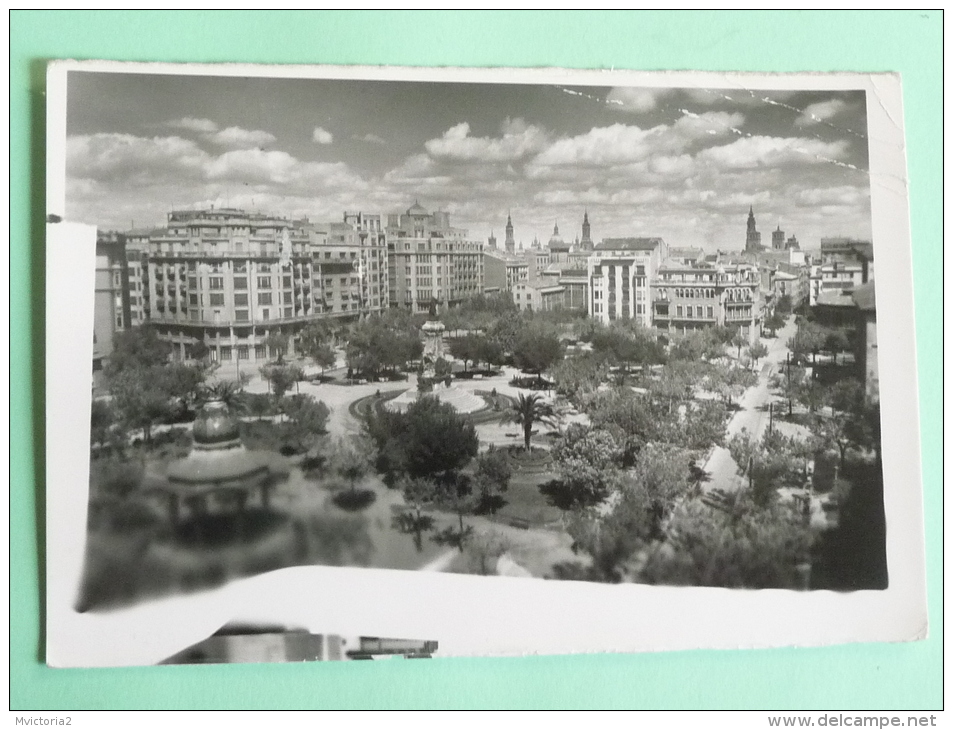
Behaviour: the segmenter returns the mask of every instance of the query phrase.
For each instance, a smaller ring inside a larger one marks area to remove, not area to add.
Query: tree
[[[771,331],[773,337],[775,336],[778,330],[783,328],[787,322],[786,318],[779,310],[777,305],[775,309],[765,320],[764,325],[765,328]]]
[[[330,412],[328,408],[323,402],[315,400],[311,395],[293,395],[282,402],[282,410],[289,422],[289,434],[298,442],[299,450],[306,450],[310,448],[321,434],[326,433],[326,427]]]
[[[264,340],[264,343],[268,348],[270,352],[276,359],[277,365],[282,365],[284,361],[284,357],[290,344],[290,340],[288,336],[278,331],[271,331]]]
[[[491,445],[487,451],[477,457],[475,474],[472,481],[473,487],[480,497],[479,510],[494,513],[501,506],[502,500],[501,494],[507,491],[512,473],[509,463],[504,452]]]
[[[737,359],[741,359],[741,351],[749,342],[748,338],[740,328],[735,328],[735,330],[730,341],[732,346],[737,348]]]
[[[725,334],[715,328],[707,328],[703,330],[690,331],[674,337],[669,349],[669,359],[686,361],[717,360],[724,355],[724,346],[725,342],[722,338]],[[727,340],[730,341],[730,334]]]
[[[775,308],[775,312],[779,313],[782,315],[788,315],[793,311],[792,300],[790,294],[782,294],[777,301]]]
[[[351,493],[355,493],[356,484],[370,473],[373,448],[365,439],[359,436],[352,436],[345,439],[339,439],[336,443],[332,459],[335,470],[349,485]]]
[[[101,399],[93,399],[91,406],[91,418],[90,441],[92,447],[108,448],[114,445],[119,445],[125,440],[114,432],[118,424],[117,415],[109,402]]]
[[[434,517],[423,513],[424,510],[430,508],[436,498],[436,487],[432,480],[424,478],[413,478],[404,476],[398,481],[397,485],[411,511],[399,513],[394,520],[397,530],[414,535],[414,543],[418,552],[422,551],[422,533],[433,528],[434,524]]]
[[[552,453],[559,470],[560,477],[568,505],[587,507],[602,503],[609,494],[609,484],[615,473],[621,466],[625,447],[609,430],[592,428],[573,423],[553,448]]]
[[[772,377],[772,386],[779,390],[780,394],[788,401],[788,412],[789,417],[793,414],[793,402],[798,399],[806,373],[805,369],[799,366],[792,365],[789,363],[786,367],[786,372],[782,374],[778,374]]]
[[[816,364],[816,355],[824,346],[826,339],[826,333],[823,327],[813,322],[805,321],[799,323],[798,331],[788,343],[788,347],[798,360],[804,360],[809,354],[812,359],[812,364]]]
[[[749,388],[757,383],[757,376],[746,368],[735,365],[721,365],[711,370],[711,388],[720,393],[729,407],[732,405],[733,399],[739,397]]]
[[[684,416],[677,424],[671,442],[693,451],[705,451],[714,446],[722,443],[725,433],[728,416],[728,411],[724,404],[715,400],[704,400],[691,404],[685,409]]]
[[[834,364],[836,364],[838,353],[849,350],[851,346],[851,340],[846,329],[842,327],[836,327],[834,328],[825,328],[825,333],[823,349],[831,354]]]
[[[516,402],[512,404],[509,410],[504,413],[501,423],[515,423],[522,427],[524,440],[524,445],[526,452],[530,452],[533,426],[537,423],[554,426],[557,422],[557,417],[552,405],[543,400],[538,394],[527,394],[520,393]]]
[[[471,479],[467,476],[453,472],[449,472],[436,479],[436,503],[444,508],[452,511],[457,514],[459,526],[456,531],[450,526],[433,537],[438,542],[457,547],[462,554],[466,542],[473,532],[472,526],[464,525],[463,516],[473,512],[479,504],[479,496],[473,492]]]
[[[301,353],[312,360],[322,371],[335,365],[336,359],[334,351],[331,345],[332,335],[330,328],[325,322],[318,321],[311,323],[300,332],[298,339],[298,348]]]
[[[652,584],[687,585],[732,588],[805,588],[805,567],[809,564],[813,539],[811,530],[805,527],[799,514],[787,505],[775,505],[765,508],[759,508],[742,499],[737,514],[725,515],[696,501],[689,502],[680,510],[671,523],[667,542],[658,550],[650,551],[640,574],[640,580]]]
[[[171,344],[159,338],[157,331],[153,326],[146,324],[116,332],[113,338],[113,350],[107,361],[106,368],[107,379],[120,372],[127,369],[147,368],[166,364],[171,353]]]
[[[607,359],[610,363],[620,366],[624,380],[630,366],[637,363],[643,365],[662,363],[665,359],[664,349],[646,332],[640,329],[636,331],[618,324],[613,326],[596,330],[591,337],[593,351]]]
[[[435,479],[460,470],[478,453],[479,443],[474,426],[469,420],[457,413],[453,407],[432,397],[425,396],[412,403],[404,413],[394,413],[383,409],[370,411],[365,418],[365,431],[378,448],[379,453],[378,466],[391,474],[405,474],[411,477]]]
[[[601,514],[593,510],[579,510],[571,517],[567,528],[574,541],[572,549],[588,553],[593,559],[592,579],[608,582],[618,582],[631,576],[633,568],[630,564],[635,554],[651,543],[665,539],[666,525],[676,504],[687,494],[691,486],[688,455],[680,449],[662,444],[649,444],[643,450],[634,470],[617,474],[613,487],[619,496],[612,508]]]
[[[749,346],[747,350],[748,356],[752,362],[754,368],[756,369],[759,360],[768,354],[768,349],[762,342],[758,341],[757,342]]]
[[[518,337],[513,347],[513,355],[516,366],[525,372],[535,373],[542,383],[542,373],[550,367],[562,357],[562,347],[557,335],[553,332],[539,327],[527,327]]]
[[[476,360],[477,343],[476,345],[477,336],[469,333],[463,337],[457,338],[450,341],[449,351],[452,356],[457,359],[463,361],[465,371],[467,371],[470,362]]]
[[[123,421],[131,429],[142,429],[145,443],[151,442],[151,429],[155,423],[168,417],[171,411],[169,394],[163,386],[163,365],[154,365],[147,367],[128,367],[114,374],[109,381],[109,387],[113,398],[113,402]]]
[[[154,371],[160,380],[159,386],[165,391],[169,399],[174,403],[179,415],[186,414],[194,408],[196,403],[202,397],[206,377],[205,370],[200,366],[175,362],[166,364]]]
[[[551,375],[555,382],[556,393],[566,398],[577,407],[581,406],[583,400],[587,395],[595,392],[608,376],[609,371],[605,360],[590,353],[564,358],[552,368]]]
[[[262,367],[260,371],[263,377],[269,381],[270,387],[275,399],[275,403],[278,404],[291,387],[303,378],[303,372],[298,366],[288,365],[270,364]]]

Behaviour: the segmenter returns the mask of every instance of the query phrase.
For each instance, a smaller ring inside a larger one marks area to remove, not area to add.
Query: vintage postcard
[[[850,74],[780,75],[579,71],[167,65],[64,61],[51,64],[48,77],[47,422],[47,659],[52,666],[83,666],[759,647],[918,639],[927,632],[909,219],[899,76]]]

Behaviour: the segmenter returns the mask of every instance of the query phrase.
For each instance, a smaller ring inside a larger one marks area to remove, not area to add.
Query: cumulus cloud
[[[812,104],[804,108],[801,113],[795,121],[795,125],[806,126],[827,121],[835,116],[839,113],[847,108],[847,103],[840,99],[833,99]]]
[[[441,138],[427,141],[424,146],[427,152],[435,158],[455,161],[472,162],[511,162],[520,160],[542,149],[548,142],[548,135],[541,127],[530,125],[521,119],[508,119],[502,124],[500,137],[470,137],[470,124],[464,121],[447,130]]]
[[[145,138],[127,134],[99,133],[100,134],[72,136],[67,141],[67,175],[84,178],[118,182],[133,178],[140,180],[159,179],[171,175],[199,175],[210,157],[194,142],[177,136]]]
[[[274,135],[262,130],[247,130],[236,126],[232,126],[204,136],[207,140],[219,146],[232,149],[245,149],[253,147],[263,147],[274,143],[276,139]]]
[[[583,134],[556,141],[534,159],[532,174],[546,176],[545,168],[555,166],[610,166],[638,162],[656,156],[683,152],[697,140],[718,137],[729,134],[744,121],[743,115],[736,113],[709,112],[699,115],[684,115],[671,125],[659,125],[646,130],[634,125],[616,124],[606,127],[595,127]]]
[[[870,193],[869,189],[855,186],[837,186],[825,188],[813,188],[800,191],[795,198],[797,205],[806,207],[825,206],[843,206],[852,207],[862,204],[869,204]]]
[[[381,137],[373,133],[369,133],[364,135],[352,135],[352,139],[379,145],[383,145],[386,144],[386,140]]]
[[[654,110],[663,98],[672,94],[673,89],[624,87],[614,87],[607,96],[606,103],[612,109],[634,113],[642,113]]]
[[[314,142],[323,145],[330,145],[333,141],[333,135],[329,132],[321,127],[315,127],[312,137]]]
[[[777,167],[790,165],[828,163],[846,154],[848,145],[845,141],[837,141],[827,142],[815,139],[752,136],[737,140],[729,144],[706,149],[699,153],[698,158],[724,169],[752,169],[764,167]]]
[[[208,134],[218,131],[218,124],[211,120],[203,118],[184,117],[180,119],[167,122],[166,126],[173,128]]]

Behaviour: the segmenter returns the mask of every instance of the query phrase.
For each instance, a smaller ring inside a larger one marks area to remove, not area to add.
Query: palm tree
[[[504,415],[500,424],[513,423],[519,424],[523,428],[525,450],[529,453],[533,426],[537,423],[555,426],[557,421],[557,415],[551,404],[543,400],[541,396],[534,394],[525,395],[521,393],[518,399]]]

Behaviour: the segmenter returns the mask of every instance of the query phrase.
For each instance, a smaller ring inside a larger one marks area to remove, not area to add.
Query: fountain
[[[423,354],[424,370],[418,377],[415,387],[406,391],[399,396],[385,402],[384,407],[394,412],[403,412],[422,395],[432,395],[442,402],[450,404],[458,413],[469,414],[486,408],[486,402],[473,392],[454,386],[450,374],[443,378],[438,378],[435,371],[435,364],[442,359],[445,351],[444,344],[445,325],[438,320],[432,319],[424,323],[421,329],[424,339],[424,347]]]

